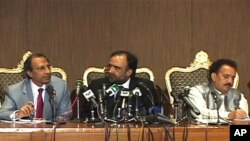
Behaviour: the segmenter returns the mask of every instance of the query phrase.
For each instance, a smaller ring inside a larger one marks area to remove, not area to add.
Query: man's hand
[[[32,115],[34,110],[34,106],[32,102],[29,102],[22,107],[21,108],[19,111],[19,112],[16,113],[16,118],[20,118],[27,117]]]
[[[247,114],[244,110],[240,109],[237,109],[235,110],[230,113],[229,112],[228,118],[231,119],[242,119],[247,118]]]

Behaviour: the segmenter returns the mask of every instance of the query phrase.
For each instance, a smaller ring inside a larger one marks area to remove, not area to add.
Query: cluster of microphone
[[[127,90],[129,89],[123,88],[121,87],[116,84],[114,84],[107,88],[105,83],[104,85],[103,83],[102,88],[103,89],[98,89],[95,94],[92,90],[87,88],[86,86],[82,86],[83,95],[86,99],[87,101],[91,102],[93,107],[97,108],[97,113],[99,118],[102,118],[107,121],[111,121],[118,122],[115,120],[128,120],[133,117],[132,110],[132,98],[133,96],[138,97],[142,96],[142,94],[139,88],[137,87],[131,91]],[[109,103],[107,103],[107,99],[110,99],[111,97],[114,99],[115,103],[119,105],[119,107],[117,107],[117,111],[115,117],[115,119],[110,119],[110,114],[108,117],[108,111],[107,107]],[[133,110],[134,112],[135,110],[135,115],[133,116],[138,116],[139,114],[138,106],[137,103]],[[95,119],[94,115],[95,114],[91,113],[91,120]]]
[[[116,85],[118,84],[113,84],[110,86],[106,84],[102,84],[102,88],[94,91],[85,86],[81,83],[77,83],[76,89],[77,95],[81,92],[87,101],[91,103],[92,108],[90,112],[91,117],[89,117],[90,121],[98,121],[95,116],[96,114],[98,119],[110,122],[116,122],[114,123],[123,122],[132,122],[141,121],[150,122],[157,121],[161,123],[163,122],[169,124],[177,124],[173,122],[166,116],[161,115],[157,113],[149,113],[149,109],[141,108],[140,99],[145,96],[153,107],[155,106],[153,95],[150,89],[142,82],[138,82],[137,86],[134,89],[130,90],[121,86]],[[115,111],[111,116],[107,108],[109,105],[108,100],[114,100],[114,104],[117,106],[112,107]],[[142,89],[146,91],[146,94],[142,93]]]
[[[185,108],[184,110],[186,111],[184,111],[186,115],[185,114],[184,118],[187,118],[191,116],[192,118],[196,118],[197,116],[201,114],[199,109],[191,102],[188,96],[190,91],[190,87],[188,86],[186,86],[181,93],[177,93],[173,91],[171,92],[171,96],[173,96],[174,100],[174,118],[177,120],[184,120],[179,118],[181,117],[178,115],[179,111],[179,101],[181,100],[183,101],[185,105],[184,108]]]

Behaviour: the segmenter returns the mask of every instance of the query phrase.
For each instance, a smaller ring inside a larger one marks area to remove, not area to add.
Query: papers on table
[[[218,119],[196,119],[197,123],[204,124],[211,124],[215,125],[218,124]],[[219,120],[220,124],[228,124],[231,122],[226,120],[221,119]]]
[[[2,122],[9,123],[13,123],[28,124],[33,124],[44,123],[48,121],[46,120],[38,120],[32,119],[34,120],[26,119],[19,119],[15,121],[3,120],[0,121]]]

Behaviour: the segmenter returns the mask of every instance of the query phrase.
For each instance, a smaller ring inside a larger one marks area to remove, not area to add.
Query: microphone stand
[[[80,110],[79,109],[80,105],[79,101],[80,102],[78,93],[76,97],[77,103],[77,119],[79,122],[80,118]]]
[[[218,99],[216,94],[213,94],[213,97],[215,101],[217,108],[216,106],[217,114],[217,125],[221,125],[219,112],[219,108]]]
[[[221,117],[220,118],[219,111],[219,105],[217,93],[214,91],[211,92],[211,93],[214,99],[217,106],[216,111],[217,109],[217,123],[216,124],[218,125],[227,124],[231,123],[229,121]],[[219,120],[221,119],[227,122],[224,123],[223,121],[223,123]]]
[[[77,120],[80,121],[80,103],[79,94],[81,90],[81,87],[83,84],[82,80],[77,80],[76,83],[76,96],[77,110]]]
[[[136,119],[139,119],[139,115],[138,111],[139,113],[138,104],[138,94],[135,94],[135,100],[136,98],[135,105],[135,115]]]
[[[55,119],[55,110],[56,112],[55,106],[54,95],[52,94],[50,94],[50,99],[49,99],[52,111],[52,121],[51,122],[55,124],[56,120]]]
[[[170,93],[171,95],[174,99],[173,106],[174,104],[174,120],[175,122],[178,121],[178,117],[179,103],[179,98],[175,95],[173,91]]]
[[[103,100],[104,102],[103,109],[104,107],[104,116],[103,114],[104,118],[105,119],[109,118],[107,116],[107,98],[106,91],[107,87],[106,89],[106,84],[102,84]]]

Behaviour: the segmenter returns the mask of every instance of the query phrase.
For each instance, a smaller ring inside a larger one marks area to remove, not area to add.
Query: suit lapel
[[[30,101],[34,102],[33,92],[31,87],[30,80],[28,79],[24,80],[26,81],[23,89],[23,94],[26,95],[27,95],[27,97],[28,101],[25,101],[26,104],[29,100]]]

